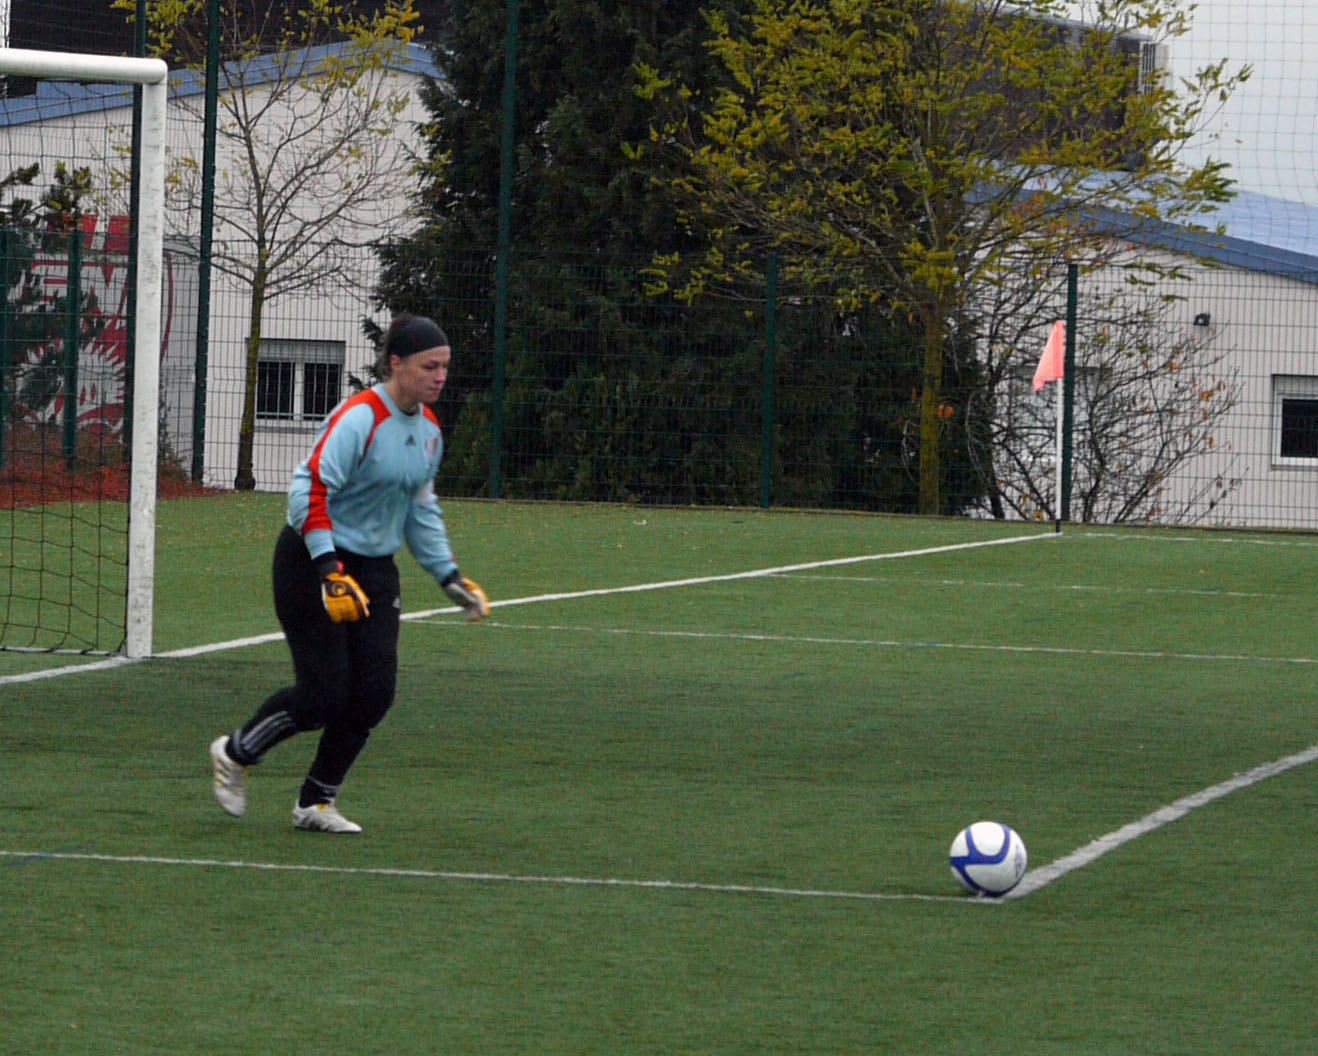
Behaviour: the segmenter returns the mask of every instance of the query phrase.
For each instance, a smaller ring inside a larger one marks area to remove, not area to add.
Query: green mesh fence
[[[841,314],[827,300],[782,287],[770,305],[762,286],[686,303],[648,293],[648,259],[606,267],[578,257],[511,261],[501,414],[495,415],[494,259],[474,253],[467,258],[426,261],[422,295],[407,306],[438,318],[454,343],[454,369],[437,410],[446,430],[447,455],[438,485],[448,495],[664,504],[764,505],[908,512],[918,509],[922,337],[908,315],[878,309]],[[940,512],[955,515],[1092,522],[1318,528],[1318,461],[1314,438],[1318,369],[1307,346],[1318,314],[1318,286],[1307,280],[1190,263],[1179,277],[1139,283],[1118,267],[1080,273],[1076,307],[1069,502],[1064,510],[1057,489],[1056,384],[1036,393],[1030,382],[1054,321],[1066,318],[1066,269],[1013,289],[973,290],[946,348],[939,416]],[[333,400],[372,379],[373,347],[363,334],[363,320],[388,321],[371,301],[375,261],[363,252],[359,282],[264,308],[262,364],[256,387],[256,487],[281,491]],[[231,488],[246,384],[244,366],[249,317],[245,291],[221,287],[214,300],[204,440],[205,484]],[[184,378],[171,420],[170,450],[184,456],[193,448],[186,422],[191,380]],[[174,330],[184,342],[190,326],[180,318]]]

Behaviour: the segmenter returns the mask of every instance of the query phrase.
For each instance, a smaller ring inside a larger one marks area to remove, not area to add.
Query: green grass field
[[[240,822],[212,802],[206,746],[290,676],[280,640],[25,681],[13,677],[90,660],[0,653],[0,936],[0,1054],[860,1054],[1312,1054],[1316,890],[1307,854],[1318,833],[1312,764],[1248,782],[1007,903],[962,897],[946,866],[955,831],[986,816],[1018,828],[1038,869],[1167,805],[1318,744],[1318,537],[1074,528],[1059,536],[1031,526],[862,516],[453,502],[445,509],[463,570],[486,586],[497,610],[478,626],[445,612],[404,624],[398,701],[351,775],[339,803],[367,832],[348,839],[293,832],[288,812],[315,743],[309,735],[280,746],[250,777],[252,808]],[[167,502],[160,510],[156,652],[166,653],[275,633],[267,569],[283,499],[250,495]],[[404,560],[405,610],[441,609],[447,602]],[[720,579],[748,571],[809,565],[776,574]]]

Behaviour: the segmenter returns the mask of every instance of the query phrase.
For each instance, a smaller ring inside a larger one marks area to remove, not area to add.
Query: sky
[[[1215,157],[1230,162],[1241,187],[1295,200],[1318,203],[1318,5],[1312,0],[1202,0],[1191,33],[1173,45],[1173,72],[1190,71],[1208,61],[1228,57],[1233,67],[1247,62],[1254,68],[1251,77],[1223,108],[1218,120],[1217,144],[1203,146]]]
[[[1206,133],[1191,143],[1183,158],[1194,165],[1210,157],[1228,163],[1239,188],[1295,201],[1318,204],[1318,0],[1198,0],[1188,33],[1170,41],[1170,72],[1175,79],[1187,78],[1204,66],[1227,58],[1229,72],[1250,64],[1253,74],[1214,115]],[[1088,5],[1079,2],[1077,18]]]

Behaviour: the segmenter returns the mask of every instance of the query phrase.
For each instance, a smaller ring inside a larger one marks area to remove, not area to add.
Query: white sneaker
[[[361,833],[363,827],[345,818],[332,801],[327,803],[318,803],[308,807],[301,807],[295,803],[292,813],[294,827],[302,830],[344,834]]]
[[[245,767],[229,758],[224,749],[229,739],[228,735],[221,735],[211,743],[209,751],[213,767],[213,793],[221,808],[230,815],[240,817],[245,813],[247,805],[245,786]]]

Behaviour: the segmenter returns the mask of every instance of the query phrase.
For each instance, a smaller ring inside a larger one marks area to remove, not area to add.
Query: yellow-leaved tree
[[[944,359],[967,308],[966,292],[1015,278],[1024,252],[1050,261],[1114,234],[1113,219],[1191,221],[1230,193],[1221,163],[1182,164],[1182,149],[1248,72],[1211,64],[1176,86],[1148,60],[1189,28],[1180,0],[1095,0],[1084,24],[1064,19],[1065,4],[1049,0],[755,0],[740,21],[713,12],[708,46],[727,71],[726,85],[702,98],[656,69],[640,68],[640,92],[657,106],[651,142],[634,149],[655,160],[659,178],[684,204],[684,219],[708,244],[700,255],[657,260],[663,286],[689,296],[762,267],[766,253],[778,254],[786,274],[830,291],[842,310],[879,302],[909,313],[923,337],[919,422],[919,512],[940,513],[940,439]]]

